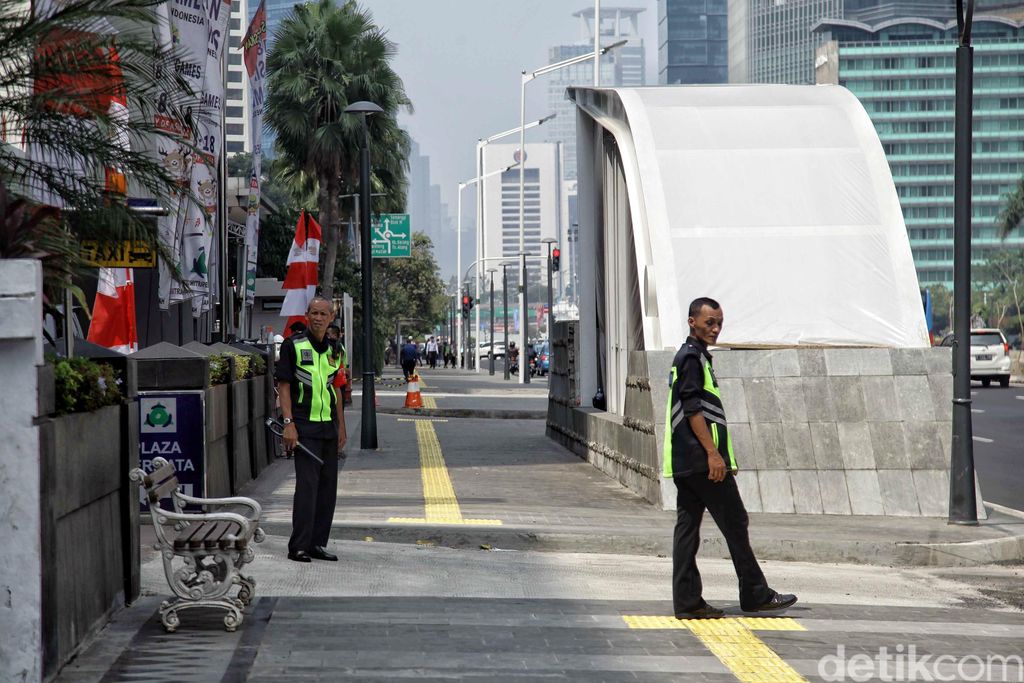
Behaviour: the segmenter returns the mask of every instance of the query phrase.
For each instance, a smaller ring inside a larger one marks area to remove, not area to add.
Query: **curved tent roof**
[[[845,87],[760,85],[756,86],[686,86],[627,89],[570,88],[569,96],[583,111],[613,135],[622,158],[632,222],[646,349],[676,347],[687,335],[687,303],[698,296],[711,296],[722,303],[727,319],[720,341],[723,345],[855,345],[923,347],[929,344],[914,264],[896,190],[877,134],[858,100]],[[581,135],[579,145],[594,144]]]

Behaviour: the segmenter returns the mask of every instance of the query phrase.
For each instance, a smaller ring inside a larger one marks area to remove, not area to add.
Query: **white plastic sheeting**
[[[587,89],[573,89],[569,94],[585,112],[615,135],[626,172],[645,316],[657,324],[645,324],[646,349],[676,347],[687,335],[686,308],[692,298],[709,295],[723,304],[726,322],[719,342],[724,345],[871,345],[897,347],[928,347],[928,336],[909,242],[890,171],[875,130],[859,102],[842,86],[694,86],[604,90],[586,97]]]

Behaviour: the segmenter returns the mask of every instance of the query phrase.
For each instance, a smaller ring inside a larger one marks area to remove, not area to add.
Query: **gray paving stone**
[[[904,434],[904,424],[897,422],[877,422],[868,424],[875,464],[880,469],[908,469],[910,466]]]
[[[936,419],[942,421],[952,421],[953,377],[949,374],[933,374],[928,376],[928,382],[931,392],[933,407]]]
[[[913,470],[912,474],[916,497],[921,514],[925,516],[944,517],[948,515],[949,487],[949,479],[948,472],[944,470]]]
[[[915,516],[920,513],[912,471],[904,469],[900,470],[883,469],[879,468],[878,473],[878,482],[883,508],[886,515],[903,516]]]
[[[738,466],[742,469],[752,468],[754,461],[754,447],[752,439],[750,425],[746,423],[734,423],[730,422],[728,428]]]
[[[763,512],[776,513],[794,513],[794,507],[793,493],[790,481],[789,472],[785,470],[762,470],[757,473],[761,496]]]
[[[812,470],[816,468],[816,464],[809,426],[807,423],[783,424],[783,435],[787,456],[789,470],[804,469]]]
[[[816,348],[800,348],[797,351],[800,374],[805,377],[822,377],[828,374],[827,366],[825,360],[824,349]]]
[[[866,348],[860,350],[859,357],[859,363],[860,375],[865,376],[880,375],[889,376],[893,376],[893,369],[890,354],[890,350],[886,348]]]
[[[838,434],[845,470],[872,470],[876,467],[868,424],[863,423],[838,423]]]
[[[797,514],[823,514],[823,503],[817,473],[814,469],[809,470],[793,470],[789,473],[793,493],[794,509]]]
[[[950,424],[942,422],[909,422],[904,424],[904,446],[909,463],[909,467],[913,469],[943,469],[949,467],[949,452],[944,446],[942,436],[951,430]]]
[[[749,421],[746,399],[742,378],[730,378],[718,380],[723,405],[730,427],[735,423],[744,423]]]
[[[937,346],[922,350],[925,361],[925,367],[927,374],[952,374],[952,347],[945,347]]]
[[[772,363],[771,358],[773,351],[769,350],[749,350],[735,351],[735,353],[740,354],[742,358],[740,370],[741,376],[746,378],[767,377],[772,377]]]
[[[750,422],[764,423],[781,421],[780,409],[774,379],[770,377],[758,376],[760,377],[748,377],[744,379],[744,391],[747,404],[747,411]]]
[[[808,424],[816,467],[820,470],[827,470],[844,469],[845,465],[842,455],[842,450],[839,439],[838,428],[834,422],[827,422],[817,423],[813,422]]]
[[[739,463],[741,470],[735,475],[735,480],[745,506],[748,512],[763,512],[763,505],[760,492],[758,475],[757,471],[744,471],[742,462]]]
[[[801,372],[797,349],[778,349],[771,352],[772,374],[776,377],[793,377],[800,376]]]
[[[756,463],[759,470],[770,469],[785,469],[788,465],[788,460],[786,452],[786,446],[783,433],[784,427],[781,423],[751,423],[751,436],[753,443]]]
[[[846,479],[846,472],[842,470],[817,470],[823,513],[828,514],[849,515],[851,511],[849,496]]]
[[[901,418],[905,421],[931,421],[936,420],[931,389],[927,377],[919,375],[907,375],[895,377],[897,400],[899,404]]]
[[[864,422],[866,418],[865,396],[860,376],[847,377],[843,376],[833,376],[828,378],[831,393],[835,409],[836,420],[841,423],[848,422]]]
[[[861,378],[862,388],[864,396],[866,419],[875,422],[900,421],[899,405],[896,398],[895,381],[894,376],[888,376],[869,376]]]
[[[835,422],[836,414],[828,377],[808,377],[803,378],[805,408],[807,412],[807,418],[809,422]]]
[[[906,375],[927,374],[924,352],[924,349],[907,348],[889,350],[894,375]]]
[[[803,378],[787,376],[775,378],[775,383],[777,398],[780,410],[780,418],[783,423],[807,423],[807,411],[804,397]]]
[[[846,470],[846,476],[852,514],[859,515],[884,515],[884,508],[882,502],[877,472],[873,470]]]
[[[825,361],[829,376],[853,376],[861,374],[861,362],[860,355],[861,349],[849,348],[828,348],[824,350]]]
[[[713,367],[715,375],[719,380],[727,378],[736,378],[743,377],[744,351],[723,349],[713,353]]]

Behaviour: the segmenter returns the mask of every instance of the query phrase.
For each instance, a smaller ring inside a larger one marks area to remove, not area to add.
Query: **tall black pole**
[[[372,299],[372,270],[371,231],[369,134],[366,113],[360,115],[362,120],[363,142],[361,155],[360,178],[361,227],[362,241],[361,249],[362,261],[361,265],[363,310],[363,368],[361,424],[361,450],[374,450],[378,448],[377,426],[375,408],[375,391],[373,366]]]
[[[489,375],[495,375],[494,342],[494,273],[492,269],[490,273],[490,308],[489,315],[490,345],[490,349],[489,353],[490,357]]]
[[[552,252],[552,243],[548,242],[548,258],[547,262],[548,270],[548,326],[547,335],[549,342],[549,353],[550,351],[550,346],[554,331],[553,324],[554,324],[553,305],[553,275]]]
[[[973,49],[970,44],[974,0],[961,0],[957,0],[957,15],[960,40],[956,53],[954,192],[954,326],[953,364],[954,384],[951,467],[948,522],[954,524],[977,525],[970,385],[971,233],[972,111],[973,77]]]
[[[529,355],[526,348],[530,345],[529,336],[529,317],[530,319],[528,300],[528,268],[526,259],[522,258],[522,274],[521,285],[523,293],[523,304],[522,311],[524,319],[520,321],[523,332],[524,348],[519,350],[520,356],[520,371],[523,383],[528,384],[531,380],[529,369]]]
[[[504,357],[504,379],[509,381],[510,377],[508,339],[508,298],[507,275],[507,264],[502,264],[503,280],[503,313]]]

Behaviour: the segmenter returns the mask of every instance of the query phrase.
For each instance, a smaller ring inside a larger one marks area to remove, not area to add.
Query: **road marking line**
[[[981,409],[976,409],[972,408],[971,411],[973,413],[978,413],[980,414],[985,413],[985,410]]]
[[[427,409],[435,409],[438,407],[435,398],[431,396],[423,396],[422,399],[423,403],[423,407]]]
[[[419,383],[421,387],[422,388],[428,387],[427,386],[427,384],[424,379],[422,375],[417,375],[419,379]]]
[[[447,423],[449,419],[441,418],[397,418],[397,421],[402,422],[417,422],[421,421],[430,422],[438,422]]]
[[[770,681],[784,683],[806,681],[772,649],[754,634],[753,630],[796,631],[807,630],[792,618],[748,618],[744,617],[700,620],[680,620],[673,617],[627,615],[622,617],[631,629],[681,629],[691,631],[733,674],[740,682]]]
[[[479,525],[496,526],[502,524],[501,520],[473,519],[463,518],[433,425],[430,420],[415,420],[420,459],[425,512],[425,518],[393,517],[387,520],[392,523],[433,523],[463,525]]]
[[[994,443],[993,439],[978,436],[974,436],[971,438],[975,441],[983,443]]]
[[[1014,397],[1018,400],[1024,400],[1024,395],[1018,395]]]

